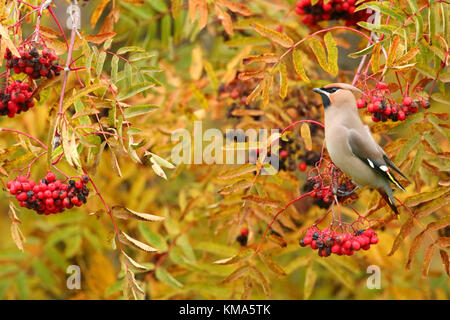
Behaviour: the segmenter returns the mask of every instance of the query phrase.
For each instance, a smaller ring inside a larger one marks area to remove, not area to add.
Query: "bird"
[[[377,190],[396,215],[399,214],[393,194],[391,183],[403,191],[406,191],[391,171],[391,169],[407,180],[407,178],[386,154],[372,136],[368,126],[364,125],[359,116],[354,93],[362,94],[361,90],[349,84],[343,83],[334,83],[318,88],[312,90],[321,96],[324,110],[325,141],[329,155],[334,165],[346,174],[359,187],[367,186]]]

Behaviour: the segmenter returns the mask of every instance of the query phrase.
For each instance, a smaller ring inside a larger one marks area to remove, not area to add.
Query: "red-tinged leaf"
[[[440,209],[446,206],[450,203],[450,195],[445,195],[447,196],[442,196],[427,203],[421,206],[415,211],[416,217],[421,218],[427,216]]]
[[[426,231],[434,231],[445,228],[446,227],[450,225],[450,216],[446,216],[448,217],[444,217],[436,221],[429,223],[426,228]]]
[[[88,42],[96,44],[100,44],[106,41],[107,40],[111,39],[117,34],[114,32],[108,32],[106,33],[99,34],[93,35],[88,35],[84,37]]]
[[[249,195],[242,198],[243,200],[247,200],[261,205],[266,206],[277,208],[278,208],[281,206],[281,202],[278,200],[267,198],[263,198],[253,195]]]
[[[449,247],[450,245],[450,237],[438,237],[440,238],[436,239],[435,244],[442,247]]]
[[[292,55],[293,62],[295,70],[298,75],[301,79],[301,80],[306,82],[310,82],[310,80],[306,74],[303,65],[304,55],[302,51],[297,49],[294,49]]]
[[[402,65],[411,60],[415,58],[415,56],[420,52],[419,47],[414,47],[404,55],[397,60],[395,64],[398,65]]]
[[[414,219],[410,216],[407,221],[403,224],[399,232],[399,233],[395,239],[391,250],[388,254],[388,256],[389,256],[393,255],[403,242],[406,237],[410,234],[414,225]]]
[[[253,29],[258,33],[263,36],[280,45],[284,47],[289,48],[293,46],[294,42],[291,38],[284,34],[261,25],[262,24],[254,23],[253,25]]]
[[[442,261],[443,264],[446,272],[449,277],[450,275],[450,266],[449,257],[448,253],[444,250],[440,249],[440,254]]]
[[[426,233],[427,232],[423,231],[417,235],[414,239],[411,245],[411,247],[409,253],[408,260],[406,265],[406,269],[410,269],[411,265],[411,263],[419,248],[423,241],[426,234]]]
[[[264,69],[260,69],[262,70],[257,70],[247,71],[239,73],[238,78],[240,80],[245,80],[243,81],[254,79],[261,79],[265,77],[266,75],[266,70]]]
[[[247,274],[249,270],[249,266],[241,266],[231,273],[227,278],[220,282],[220,284],[226,284],[234,281],[240,278],[246,274]]]
[[[241,3],[228,1],[226,0],[219,0],[218,3],[225,6],[226,7],[231,11],[237,13],[238,13],[244,16],[251,16],[252,14],[252,12],[248,9],[246,5]]]
[[[246,65],[256,62],[270,63],[274,63],[278,62],[278,56],[273,53],[264,53],[260,55],[254,55],[243,59],[243,64]]]
[[[310,263],[307,269],[306,268],[304,287],[304,292],[303,297],[306,301],[307,300],[309,299],[314,289],[317,278],[317,273],[314,269],[313,267],[313,263]]]
[[[217,179],[222,180],[228,180],[233,179],[252,172],[256,171],[256,167],[254,165],[248,164],[235,169],[230,170],[221,175],[217,177]]]
[[[286,247],[287,245],[287,243],[285,239],[279,236],[274,233],[271,233],[267,236],[268,240],[269,240],[275,243],[281,247]]]
[[[94,28],[98,20],[102,14],[106,6],[110,1],[111,0],[102,0],[98,5],[94,11],[91,17],[91,24],[92,28]]]
[[[430,244],[425,253],[425,255],[422,267],[422,278],[426,278],[428,277],[428,273],[431,261],[432,258],[435,250],[435,248],[434,244]]]
[[[233,26],[231,17],[228,13],[224,11],[223,11],[216,3],[214,7],[215,9],[217,18],[220,20],[226,32],[226,33],[230,35],[234,33],[233,30]]]
[[[396,35],[392,41],[392,43],[389,48],[387,58],[386,66],[389,67],[393,65],[394,60],[395,60],[398,53],[398,49],[397,51],[400,41],[400,37]]]

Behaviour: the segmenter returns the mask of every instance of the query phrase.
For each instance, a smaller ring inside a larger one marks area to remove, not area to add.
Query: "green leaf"
[[[138,227],[142,235],[146,241],[148,243],[155,248],[162,252],[164,252],[168,250],[168,246],[166,242],[163,237],[156,233],[146,226],[144,222],[139,222]]]
[[[143,115],[148,113],[158,108],[158,106],[154,105],[140,105],[136,106],[133,106],[129,107],[124,110],[124,115],[126,119],[130,118]]]
[[[97,67],[96,69],[97,77],[100,77],[103,69],[104,64],[106,57],[106,52],[104,51],[102,51],[99,55],[97,62]]]
[[[126,93],[121,92],[117,97],[117,100],[121,101],[129,98],[136,95],[153,87],[154,87],[154,84],[152,83],[140,83],[130,87],[131,88],[127,91],[124,92]]]
[[[118,73],[118,67],[119,57],[115,55],[112,57],[111,64],[111,77],[113,82],[115,83],[117,81]]]
[[[117,53],[117,54],[121,55],[126,53],[129,52],[141,52],[145,51],[144,49],[136,46],[126,46],[128,47],[123,47],[118,50]]]
[[[33,259],[31,263],[34,271],[40,279],[40,283],[45,287],[49,289],[53,288],[55,286],[56,282],[52,271],[40,260],[36,258],[37,259]]]
[[[156,270],[155,275],[157,279],[167,284],[172,287],[177,288],[182,288],[183,286],[183,284],[181,283],[176,279],[169,273],[168,274],[167,270],[161,267],[157,267]]]
[[[392,18],[395,19],[401,23],[402,23],[406,20],[406,16],[400,11],[392,8],[389,8],[387,4],[384,3],[382,4],[375,1],[371,1],[371,2],[361,4],[361,5],[357,7],[356,11],[360,11],[369,8],[374,10],[379,11]]]

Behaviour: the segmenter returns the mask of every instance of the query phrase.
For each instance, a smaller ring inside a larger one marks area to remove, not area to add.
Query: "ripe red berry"
[[[360,109],[365,108],[367,104],[365,100],[360,98],[360,99],[357,100],[357,105],[358,109]]]
[[[285,159],[283,158],[287,158],[289,154],[287,150],[281,150],[280,153],[280,158]]]
[[[305,162],[301,162],[299,165],[299,170],[303,172],[306,171],[307,167],[307,164]]]
[[[385,90],[388,86],[386,83],[382,82],[378,82],[377,84],[377,88],[380,90]]]
[[[411,98],[409,97],[405,97],[403,100],[403,104],[406,106],[410,106],[412,103],[413,102]]]

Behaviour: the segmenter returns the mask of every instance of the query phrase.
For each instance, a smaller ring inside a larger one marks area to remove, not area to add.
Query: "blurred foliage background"
[[[140,285],[139,298],[152,299],[449,299],[448,253],[449,228],[449,176],[448,67],[442,68],[430,109],[420,111],[403,123],[373,123],[368,114],[361,112],[362,119],[371,126],[375,137],[410,179],[406,193],[395,193],[419,215],[413,218],[404,208],[396,220],[376,193],[366,188],[357,192],[359,197],[352,205],[362,214],[372,211],[380,223],[374,223],[380,241],[368,251],[359,251],[353,257],[335,256],[320,258],[311,250],[297,245],[302,231],[324,215],[327,209],[310,199],[303,200],[283,213],[273,226],[260,255],[252,255],[275,211],[303,192],[307,174],[296,168],[308,155],[299,128],[294,128],[284,146],[292,156],[275,176],[255,176],[256,166],[206,165],[179,165],[172,169],[163,168],[168,179],[161,178],[144,153],[151,152],[168,161],[175,143],[170,140],[171,131],[181,128],[193,131],[193,120],[203,120],[203,130],[210,128],[282,128],[299,119],[323,120],[322,104],[310,89],[331,82],[351,82],[361,58],[348,57],[349,53],[364,49],[367,40],[347,30],[336,30],[333,35],[339,49],[339,74],[332,75],[324,71],[308,46],[301,47],[304,67],[311,81],[307,82],[296,74],[292,62],[287,61],[287,93],[284,99],[279,97],[280,79],[272,73],[273,63],[261,64],[275,76],[266,103],[257,97],[247,106],[244,101],[262,78],[240,79],[238,75],[250,69],[242,60],[252,55],[272,54],[279,58],[288,49],[254,31],[252,24],[259,23],[272,30],[281,31],[296,42],[321,29],[342,24],[341,21],[324,22],[315,29],[306,27],[294,13],[295,2],[290,0],[229,2],[225,1],[93,0],[81,1],[82,37],[76,44],[74,57],[81,56],[77,66],[90,65],[91,72],[79,71],[86,86],[110,79],[118,91],[126,94],[126,108],[137,105],[159,106],[149,112],[117,121],[108,90],[80,97],[81,102],[100,111],[102,124],[135,139],[138,163],[128,148],[121,148],[117,137],[108,138],[98,163],[89,162],[83,150],[80,157],[113,213],[123,207],[164,217],[160,222],[115,218],[118,229],[158,250],[153,253],[126,247],[125,253],[142,266],[134,271],[136,281],[126,281],[127,268],[110,218],[93,189],[86,205],[56,215],[40,216],[24,207],[16,210],[24,240],[20,251],[11,237],[10,202],[6,188],[0,195],[0,298],[5,299],[124,299],[127,286]],[[442,2],[410,0],[416,6],[431,5],[420,12],[424,36],[430,33],[430,21],[443,40],[434,42],[431,50],[422,44],[416,60],[419,72],[412,66],[400,70],[413,84],[425,80],[427,91],[441,64],[440,53],[446,51],[445,62],[448,58],[448,5]],[[62,86],[58,82],[42,90],[36,108],[12,118],[1,117],[0,127],[19,130],[46,141]],[[397,28],[403,24],[383,8],[381,21],[389,27],[378,31],[389,39],[382,44],[388,50],[393,35],[401,35],[404,53],[414,46],[414,39],[402,33],[403,29],[417,31],[414,17],[407,28]],[[66,286],[68,265],[78,265],[81,269],[81,290],[69,290]],[[367,289],[370,265],[380,266],[381,289]],[[20,136],[1,132],[0,148],[26,143]],[[323,130],[310,126],[314,152],[316,156],[322,148]],[[44,176],[48,167],[44,157],[32,165],[32,177],[37,180]],[[429,267],[423,267],[427,249],[437,236],[445,240],[428,259]],[[394,7],[407,16],[418,17],[404,1],[392,1]],[[62,160],[57,167],[71,177],[81,171]],[[67,54],[60,38],[48,42],[64,60]],[[64,22],[67,2],[54,1],[54,11]],[[68,92],[73,96],[82,89],[71,72]],[[440,224],[414,245],[414,238],[436,220]],[[23,26],[24,35],[33,31],[37,17],[32,14]],[[24,167],[27,163],[14,162],[2,180],[6,182],[17,174],[10,169]],[[104,137],[92,133],[93,153],[97,154]],[[50,15],[43,15],[42,24],[48,28],[57,29]],[[396,83],[395,69],[387,69],[385,83]],[[344,218],[350,222],[356,215],[347,207],[343,207]],[[237,241],[243,229],[249,230],[245,245]],[[136,85],[152,83],[144,92],[136,89]],[[73,125],[79,120],[70,118],[74,111],[69,109],[66,116]],[[25,6],[13,1],[16,9],[27,11]],[[246,198],[250,193],[260,200],[252,201]],[[26,154],[24,147],[13,158]],[[399,97],[398,87],[393,86],[394,96]],[[87,39],[86,35],[99,35],[96,39]],[[368,35],[371,31],[353,26]],[[101,49],[110,38],[109,48]],[[213,263],[231,257],[232,261]],[[412,244],[416,250],[409,258]],[[126,59],[114,59],[115,53]],[[112,53],[100,58],[105,50]],[[398,246],[390,256],[394,243]],[[5,20],[1,24],[18,22]],[[97,122],[91,117],[92,127]]]

